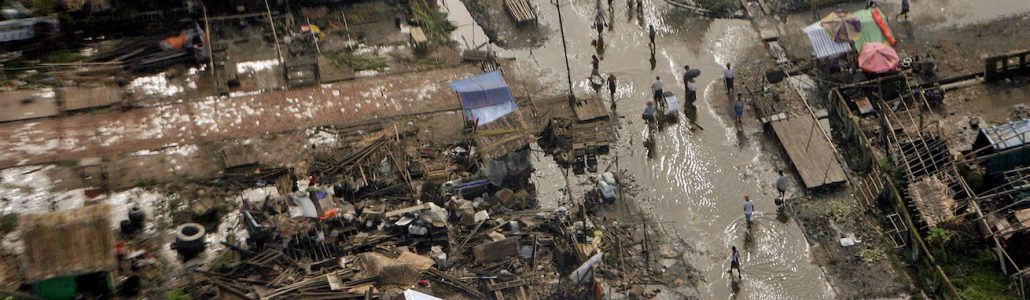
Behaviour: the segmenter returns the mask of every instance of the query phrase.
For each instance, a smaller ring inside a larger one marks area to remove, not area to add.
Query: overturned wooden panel
[[[499,260],[505,258],[514,256],[518,254],[517,237],[510,237],[502,240],[486,243],[473,247],[473,254],[477,262],[483,262]]]
[[[119,103],[122,99],[122,91],[115,86],[101,86],[99,87],[68,87],[60,88],[59,91],[62,96],[64,110],[68,111],[104,107]]]
[[[475,132],[475,140],[479,147],[478,151],[479,155],[485,159],[496,159],[525,147],[534,140],[534,136],[529,132],[527,124],[520,110],[517,110],[509,114],[499,118],[492,122],[478,127]]]
[[[583,122],[598,119],[608,119],[610,115],[608,108],[604,105],[603,100],[596,94],[589,98],[580,98],[576,100],[573,106],[573,110],[576,116],[578,122]]]
[[[19,90],[0,94],[0,122],[23,120],[48,117],[59,115],[60,111],[52,90]]]
[[[785,149],[792,163],[798,171],[805,186],[810,189],[822,186],[846,181],[846,177],[841,166],[837,160],[831,144],[825,137],[817,124],[810,115],[803,115],[779,121],[770,122],[776,135]]]
[[[116,267],[115,252],[115,237],[110,222],[111,206],[104,204],[45,214],[27,214],[19,217],[19,227],[24,238],[25,251],[22,257],[22,266],[27,283],[56,277],[76,275],[111,270]]]
[[[225,169],[240,167],[254,165],[258,163],[257,155],[252,145],[243,144],[238,142],[227,145],[222,149],[223,155],[224,167]]]

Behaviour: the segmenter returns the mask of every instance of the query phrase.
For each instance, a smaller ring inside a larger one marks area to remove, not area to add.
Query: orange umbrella
[[[857,17],[852,15],[844,10],[838,9],[820,20],[820,25],[825,28],[828,34],[833,37],[835,41],[839,42],[854,41],[858,40],[861,35],[861,20]]]

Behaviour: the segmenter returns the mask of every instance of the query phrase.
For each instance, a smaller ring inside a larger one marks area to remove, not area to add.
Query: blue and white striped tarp
[[[817,22],[803,29],[803,31],[807,34],[815,53],[816,58],[820,58],[834,57],[852,51],[851,43],[845,42],[838,42],[833,40],[832,38],[820,24]]]

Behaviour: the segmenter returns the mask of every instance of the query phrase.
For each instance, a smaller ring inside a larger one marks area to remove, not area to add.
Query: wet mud
[[[819,299],[832,298],[834,294],[820,268],[813,263],[808,244],[796,223],[778,221],[774,201],[776,171],[785,165],[779,158],[763,151],[759,145],[763,135],[757,123],[749,121],[737,127],[732,120],[732,106],[721,79],[723,64],[747,62],[745,50],[757,46],[758,38],[747,21],[691,18],[660,1],[645,2],[643,8],[628,8],[625,1],[616,1],[612,12],[604,2],[601,9],[609,23],[599,38],[593,26],[598,9],[592,1],[564,3],[561,10],[571,72],[572,88],[578,96],[596,93],[590,82],[592,54],[600,57],[599,72],[603,77],[613,73],[618,79],[615,97],[620,118],[616,150],[623,169],[634,178],[640,189],[637,198],[641,207],[686,242],[691,250],[685,257],[701,275],[698,290],[702,298],[754,297]],[[652,94],[651,85],[658,76],[667,90],[685,100],[681,71],[685,64],[702,71],[697,79],[698,101],[686,110],[692,113],[651,136],[640,117]],[[547,92],[560,93],[569,91],[565,76],[562,37],[556,33],[537,49],[500,50],[500,56],[513,57],[535,68],[547,70],[542,81],[553,83]],[[741,250],[743,279],[727,274],[731,245]],[[756,213],[752,227],[746,227],[742,208],[744,195],[749,195],[755,203]],[[541,25],[558,29],[557,10],[539,9]],[[551,187],[537,185],[543,193],[564,197],[564,182],[558,173]],[[655,47],[650,48],[648,24],[656,29]],[[655,143],[652,152],[645,149],[644,142],[649,139]],[[607,90],[601,96],[609,102]]]

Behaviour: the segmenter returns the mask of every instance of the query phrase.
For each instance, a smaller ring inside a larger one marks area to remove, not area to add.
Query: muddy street
[[[740,128],[734,126],[731,107],[722,78],[725,63],[746,64],[745,50],[758,46],[759,38],[747,21],[720,19],[712,20],[690,17],[660,1],[645,2],[642,10],[628,9],[626,1],[615,1],[614,11],[601,4],[610,27],[603,30],[603,47],[597,47],[596,31],[592,28],[597,10],[594,1],[574,1],[561,4],[573,89],[578,96],[596,93],[590,84],[591,54],[601,58],[599,70],[602,75],[614,74],[618,79],[616,99],[620,119],[619,142],[616,151],[622,168],[632,174],[641,190],[638,196],[642,206],[668,225],[690,244],[687,259],[703,274],[699,289],[703,298],[832,298],[834,294],[819,266],[811,263],[808,245],[799,227],[791,220],[779,218],[774,200],[776,172],[785,165],[777,155],[762,150],[763,135],[756,120],[745,121]],[[682,121],[655,134],[653,153],[643,147],[649,132],[640,117],[652,94],[651,85],[658,76],[667,91],[672,91],[681,99],[685,98],[681,74],[684,64],[702,71],[697,80],[698,98],[694,120],[701,129]],[[551,29],[549,40],[540,48],[500,50],[500,56],[512,57],[546,71],[554,93],[567,92],[558,14],[553,5],[538,8],[541,27]],[[473,22],[455,1],[447,1],[452,21],[460,26],[454,37],[462,41],[461,34],[483,34],[477,29],[463,29]],[[731,245],[741,250],[743,280],[737,280],[728,274]],[[754,201],[756,213],[752,227],[748,230],[743,213],[743,199],[746,194]],[[649,51],[648,25],[654,25],[657,32],[655,52]],[[563,180],[559,177],[548,182],[564,187]],[[561,188],[542,186],[542,192]],[[608,99],[607,90],[601,89],[602,98]]]

